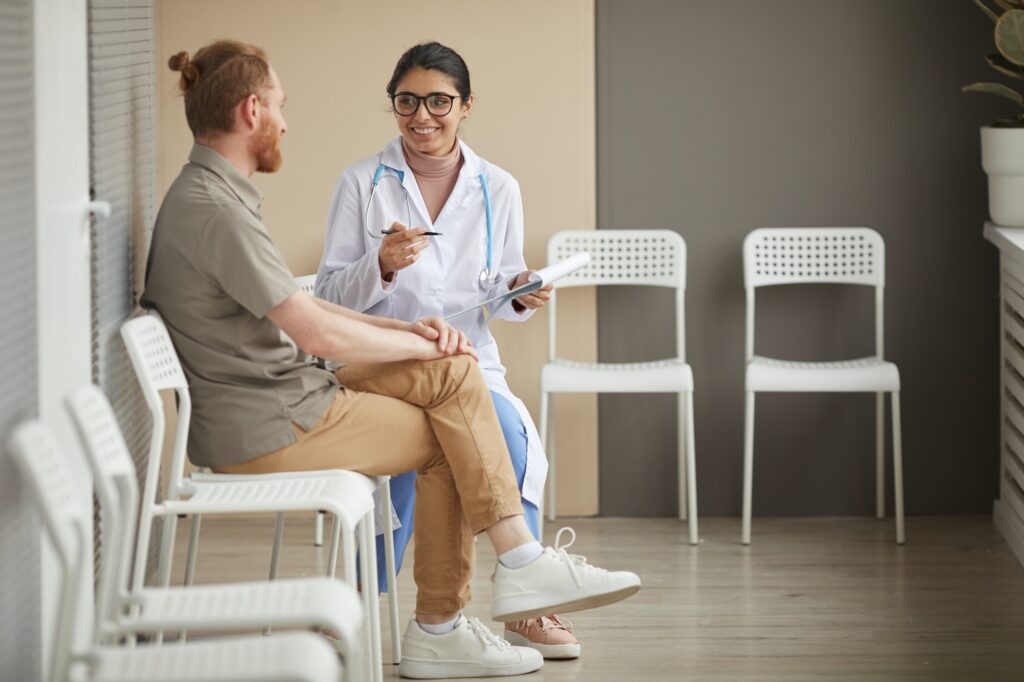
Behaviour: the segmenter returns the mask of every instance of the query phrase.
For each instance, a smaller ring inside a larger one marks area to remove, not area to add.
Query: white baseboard
[[[1024,523],[1013,509],[999,500],[995,500],[993,507],[993,516],[996,527],[1004,537],[1020,563],[1024,566]]]

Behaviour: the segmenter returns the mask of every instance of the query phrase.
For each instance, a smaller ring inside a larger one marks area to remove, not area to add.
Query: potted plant
[[[999,225],[1013,227],[1024,227],[1024,96],[1017,90],[999,82],[978,82],[964,87],[963,91],[985,92],[1012,100],[1018,106],[1018,113],[996,121],[990,126],[981,128],[982,166],[989,177],[989,209],[992,220]],[[994,36],[996,51],[985,56],[988,63],[1003,76],[1024,80],[1024,0],[994,0],[1001,14],[981,0],[972,0],[995,24]]]

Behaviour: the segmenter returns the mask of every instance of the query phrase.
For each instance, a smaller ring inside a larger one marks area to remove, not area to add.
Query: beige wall
[[[510,171],[521,182],[526,220],[526,262],[541,267],[548,236],[561,229],[595,229],[594,0],[480,2],[436,0],[428,7],[394,1],[355,3],[321,0],[286,3],[257,0],[163,0],[157,3],[157,63],[182,48],[193,52],[211,39],[230,36],[265,47],[289,95],[285,113],[290,127],[283,146],[285,165],[279,173],[254,179],[264,193],[263,217],[294,274],[314,272],[319,262],[328,201],[336,178],[345,167],[380,150],[397,132],[392,115],[386,111],[385,85],[400,54],[414,43],[434,39],[458,49],[470,67],[476,102],[472,116],[463,128],[463,137],[480,155]],[[559,398],[555,417],[559,425],[559,510],[567,515],[597,513],[597,454],[596,399],[591,396],[567,396]],[[541,314],[524,325],[495,324],[511,386],[537,416],[539,370],[545,358],[547,315]],[[191,141],[171,71],[158,67],[158,160],[161,197],[184,161]],[[582,359],[596,359],[596,319],[593,293],[571,290],[560,299],[560,354]]]

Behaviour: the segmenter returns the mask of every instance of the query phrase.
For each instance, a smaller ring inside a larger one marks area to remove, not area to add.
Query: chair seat
[[[339,469],[322,469],[324,470],[289,471],[260,474],[240,474],[218,473],[206,471],[195,472],[190,475],[189,480],[204,483],[250,481],[306,478],[330,477],[335,476],[356,481],[364,485],[369,492],[373,492],[383,483],[390,480],[391,476],[370,476],[349,470]]]
[[[546,392],[590,392],[613,393],[683,392],[693,391],[693,379],[691,367],[680,359],[673,358],[664,360],[635,363],[585,363],[559,359],[543,366],[541,376],[541,389]]]
[[[267,582],[222,584],[145,589],[131,601],[138,606],[138,613],[121,617],[118,626],[122,633],[138,633],[179,630],[189,630],[202,632],[316,626],[333,630],[349,652],[358,647],[359,629],[363,619],[363,610],[357,594],[349,585],[325,576]]]
[[[746,390],[757,392],[888,392],[900,390],[900,377],[896,364],[873,357],[831,362],[800,362],[755,356],[747,365],[746,376]]]
[[[188,487],[193,494],[187,499],[165,501],[160,506],[165,513],[183,514],[242,513],[269,511],[308,511],[325,510],[337,515],[352,529],[374,506],[374,499],[363,476],[320,476],[296,478],[272,475],[254,477],[250,480],[216,481],[188,480]]]
[[[286,632],[267,637],[259,636],[203,640],[182,645],[170,644],[160,646],[148,645],[133,647],[102,647],[90,651],[88,656],[91,666],[90,682],[179,682],[183,680],[236,682],[240,680],[255,682],[278,682],[282,680],[309,682],[320,680],[334,682],[340,678],[340,666],[335,650],[320,636],[306,632]]]

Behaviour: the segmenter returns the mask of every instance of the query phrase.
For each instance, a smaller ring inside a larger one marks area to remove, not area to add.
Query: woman
[[[348,168],[337,183],[329,212],[326,241],[316,283],[316,296],[356,310],[405,320],[452,315],[486,301],[526,281],[529,274],[523,258],[523,212],[518,184],[510,174],[479,157],[458,136],[460,123],[468,117],[474,102],[467,65],[454,50],[434,42],[415,46],[400,57],[387,88],[400,135],[379,153]],[[523,403],[509,391],[496,342],[487,327],[486,316],[522,322],[549,299],[550,286],[497,307],[492,303],[462,313],[448,320],[467,335],[479,352],[479,363],[492,394],[522,494],[527,523],[539,539],[539,508],[547,466],[537,430]],[[568,624],[554,615],[506,625],[505,637],[514,644],[536,648],[547,658],[576,658],[581,649]],[[415,471],[392,479],[392,496],[400,527],[395,534],[396,558],[399,563],[412,531]]]

